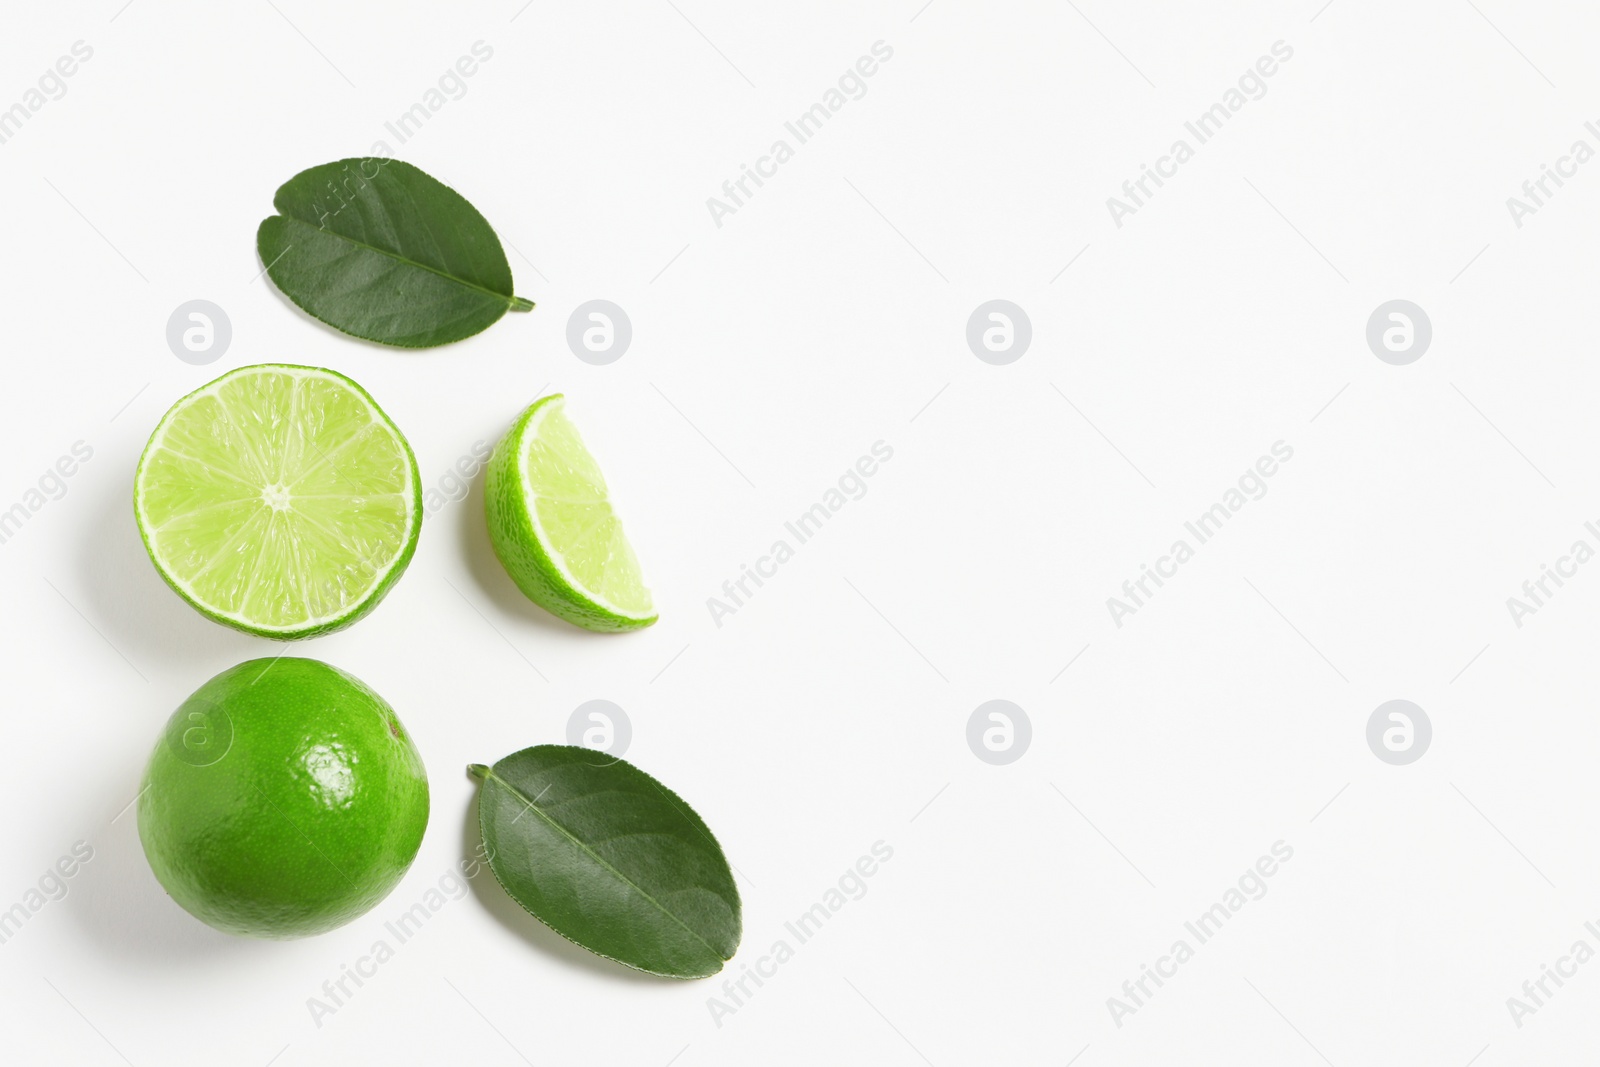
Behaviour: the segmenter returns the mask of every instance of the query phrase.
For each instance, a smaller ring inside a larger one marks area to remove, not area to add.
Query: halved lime
[[[519,417],[496,448],[487,466],[485,495],[488,532],[496,554],[519,588],[534,602],[564,620],[590,630],[611,632],[638,629],[658,619],[637,559],[612,508],[603,475],[566,414],[561,393],[535,400]]]
[[[178,594],[211,619],[260,636],[291,640],[344,628],[372,610],[399,577],[415,551],[423,514],[417,465],[407,441],[366,391],[347,377],[325,369],[269,364],[236,369],[178,401],[158,424],[139,462],[133,500],[141,537],[159,573]]]

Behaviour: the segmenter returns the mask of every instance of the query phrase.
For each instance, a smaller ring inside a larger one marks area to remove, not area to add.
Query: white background
[[[1505,1002],[1600,920],[1596,564],[1517,628],[1505,602],[1600,518],[1594,450],[1597,162],[1517,228],[1505,203],[1600,118],[1592,7],[1479,0],[1152,3],[639,1],[623,4],[100,0],[7,7],[0,36],[0,108],[16,102],[79,39],[94,55],[0,152],[5,385],[0,401],[0,510],[17,502],[80,439],[94,458],[0,550],[5,701],[0,910],[81,840],[95,858],[0,950],[0,1057],[9,1063],[612,1063],[1447,1064],[1571,1063],[1599,1054],[1600,962],[1584,967],[1518,1028]],[[279,647],[208,623],[161,584],[130,516],[131,471],[153,425],[172,401],[227,369],[267,360],[333,367],[364,383],[409,437],[430,487],[544,389],[560,389],[607,475],[662,612],[653,629],[616,638],[573,631],[524,603],[487,550],[480,489],[429,517],[411,569],[371,618],[295,650],[353,671],[392,701],[430,768],[434,816],[414,867],[389,899],[345,929],[299,943],[254,942],[214,933],[169,902],[146,866],[128,806],[162,722],[207,677]],[[719,1027],[706,1004],[721,986],[641,977],[566,946],[480,878],[319,1027],[306,1003],[477,844],[468,764],[564,737],[569,713],[594,697],[624,706],[635,732],[627,755],[696,805],[741,871],[745,933],[735,977],[881,839],[895,854],[823,931]],[[377,140],[467,195],[511,245],[518,292],[540,305],[460,345],[418,353],[359,343],[308,320],[261,278],[253,237],[278,185],[304,167],[371,151]],[[1105,604],[1280,439],[1295,457],[1139,614],[1115,627]],[[738,613],[715,626],[705,604],[880,439],[895,458]],[[1120,230],[1105,203],[1281,39],[1294,58]],[[705,204],[880,39],[894,58],[720,229]],[[1106,1003],[1280,839],[1294,858],[1144,1006],[1116,1026]],[[1370,712],[1394,697],[1421,704],[1434,724],[1432,748],[1409,767],[1381,763],[1364,740]],[[627,309],[635,341],[616,364],[590,367],[565,347],[567,316],[594,297]],[[211,367],[180,363],[164,339],[168,314],[197,297],[228,311],[233,346]],[[1412,366],[1380,363],[1363,336],[1374,307],[1400,297],[1427,310],[1435,340]],[[1033,345],[1009,367],[980,363],[964,341],[968,315],[994,297],[1027,309]],[[994,697],[1026,708],[1034,740],[1017,763],[990,767],[967,748],[967,716]],[[404,146],[384,130],[480,39],[494,57]]]

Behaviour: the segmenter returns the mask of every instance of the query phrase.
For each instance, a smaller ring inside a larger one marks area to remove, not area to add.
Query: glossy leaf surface
[[[484,783],[479,801],[480,824],[492,871],[511,897],[556,932],[593,952],[641,970],[670,977],[693,978],[716,974],[737,949],[741,934],[740,900],[727,859],[703,821],[683,800],[652,777],[626,762],[583,747],[543,745],[522,750],[489,767],[474,765],[470,771]]]
[[[461,195],[410,164],[394,159],[345,159],[302,171],[279,188],[273,202],[279,213],[264,220],[258,230],[258,250],[269,277],[302,310],[341,331],[375,342],[404,347],[430,347],[455,342],[484,330],[510,310],[529,311],[533,303],[514,296],[512,273],[499,239],[484,217]]]

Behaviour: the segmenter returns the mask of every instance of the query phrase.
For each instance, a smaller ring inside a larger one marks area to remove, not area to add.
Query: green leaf
[[[280,187],[273,202],[280,214],[265,219],[258,229],[258,251],[272,281],[302,310],[341,331],[376,342],[404,347],[431,347],[457,341],[485,330],[509,310],[528,311],[535,305],[514,295],[512,274],[500,241],[483,216],[458,193],[406,162],[376,157],[344,160],[304,170]]]
[[[514,900],[556,932],[595,953],[646,972],[677,978],[699,978],[717,973],[736,950],[741,936],[741,906],[728,861],[703,821],[682,799],[633,765],[588,748],[542,744],[522,750],[489,767],[473,764],[468,770],[484,783],[479,800],[480,827],[495,877]]]

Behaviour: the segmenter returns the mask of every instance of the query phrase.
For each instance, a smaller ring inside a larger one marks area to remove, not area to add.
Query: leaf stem
[[[525,312],[530,311],[536,306],[534,302],[513,295],[510,299],[509,310],[515,312]]]
[[[490,767],[480,764],[469,764],[467,769],[470,776],[478,780],[485,780],[490,772]]]

